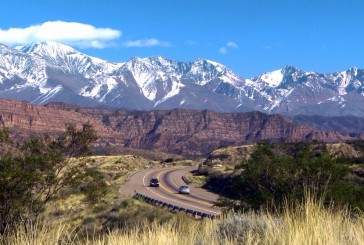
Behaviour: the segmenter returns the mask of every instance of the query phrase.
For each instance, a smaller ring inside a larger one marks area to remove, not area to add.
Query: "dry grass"
[[[361,156],[361,154],[359,151],[355,150],[355,148],[349,144],[345,143],[337,143],[333,144],[327,144],[326,147],[330,154],[331,155],[337,157],[356,158]]]
[[[75,237],[72,237],[72,233],[69,233],[69,228],[64,225],[59,225],[56,227],[49,226],[44,224],[36,223],[37,224],[28,223],[24,225],[19,225],[16,231],[12,233],[8,234],[3,237],[0,236],[0,240],[1,244],[12,245],[33,245],[64,244],[60,241],[66,241],[71,244],[74,241]]]
[[[241,146],[233,146],[221,148],[214,151],[213,151],[203,164],[208,166],[210,167],[214,167],[221,170],[225,169],[225,167],[233,168],[237,165],[244,161],[248,160],[253,151],[254,151],[255,145],[243,145]]]
[[[201,175],[190,175],[188,176],[189,178],[192,182],[190,185],[190,186],[195,187],[200,187],[204,186],[207,182],[207,176]]]
[[[55,200],[54,200],[47,205],[44,217],[50,225],[68,224],[70,228],[79,230],[88,229],[86,230],[93,229],[100,230],[103,222],[105,221],[105,217],[110,216],[111,211],[119,206],[121,201],[119,193],[120,185],[124,183],[126,178],[129,173],[142,168],[147,168],[151,167],[155,168],[162,167],[161,161],[156,161],[132,155],[123,155],[119,156],[94,156],[81,159],[82,161],[86,161],[89,166],[95,168],[104,175],[108,185],[109,186],[107,195],[103,199],[96,207],[90,207],[84,200],[84,195],[80,193],[79,188],[70,188],[62,189]]]
[[[332,207],[328,208],[324,208],[321,202],[315,201],[310,197],[309,197],[306,202],[293,210],[292,208],[287,208],[283,215],[284,226],[281,230],[281,234],[285,242],[281,244],[319,244],[349,244],[356,245],[364,244],[364,214],[361,212],[354,213],[345,208],[338,210]],[[281,238],[277,238],[277,240],[281,240]]]
[[[83,230],[93,230],[100,231],[104,223],[116,216],[124,215],[124,211],[131,213],[135,212],[131,209],[149,210],[144,203],[138,203],[131,207],[125,207],[119,211],[121,203],[125,198],[120,196],[119,189],[126,179],[129,174],[137,170],[145,168],[156,168],[172,166],[192,166],[195,162],[191,160],[176,160],[170,163],[163,162],[132,155],[120,155],[118,156],[97,156],[87,157],[79,160],[86,161],[89,166],[95,168],[105,176],[108,186],[108,193],[98,205],[94,207],[90,207],[84,200],[84,195],[80,192],[79,188],[74,188],[62,189],[56,199],[49,203],[46,208],[44,217],[51,225],[68,224],[72,229]],[[114,210],[118,210],[117,214]]]
[[[46,226],[28,226],[26,230],[20,226],[16,232],[3,237],[1,243],[10,245],[35,244],[43,245],[48,244],[76,244],[103,245],[108,244],[127,245],[131,244],[136,245],[143,244],[147,245],[162,244],[169,245],[202,244],[265,244],[326,245],[359,245],[364,244],[364,215],[360,212],[351,212],[344,208],[339,210],[332,208],[326,208],[318,201],[309,196],[304,203],[287,205],[286,210],[279,215],[274,215],[265,212],[257,213],[229,214],[220,220],[213,220],[198,221],[182,216],[177,219],[173,219],[165,223],[143,222],[128,229],[115,229],[108,233],[97,236],[79,237],[65,226],[60,224],[57,228],[50,228]]]
[[[106,155],[110,156],[115,155],[131,155],[140,157],[146,159],[150,159],[156,161],[163,161],[170,158],[182,160],[180,159],[184,159],[184,157],[180,155],[172,154],[159,151],[153,150],[142,149],[125,147],[112,146],[110,147],[102,147],[98,149],[94,149],[94,152],[98,155]]]
[[[286,244],[305,245],[309,244],[316,245],[359,245],[364,244],[364,214],[358,211],[354,213],[344,208],[343,209],[325,208],[322,203],[309,195],[304,203],[293,205],[287,205],[283,213],[279,215],[274,215],[267,213],[255,214],[257,213],[251,213],[239,215],[229,215],[220,223],[220,227],[224,232],[234,238],[236,243],[245,244]]]

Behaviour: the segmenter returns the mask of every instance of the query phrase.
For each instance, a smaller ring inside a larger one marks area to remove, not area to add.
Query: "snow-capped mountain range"
[[[297,68],[290,66],[249,79],[240,77],[223,65],[213,61],[204,59],[198,59],[192,62],[179,62],[166,59],[162,57],[134,58],[124,63],[114,63],[86,55],[68,46],[53,42],[42,42],[14,49],[0,44],[0,98],[10,98],[29,101],[36,104],[45,104],[49,102],[58,101],[86,106],[102,106],[143,110],[180,108],[207,109],[223,112],[236,112],[256,110],[270,113],[324,115],[352,115],[364,117],[364,69],[351,68],[345,71],[329,74],[321,74],[314,72],[305,72]]]

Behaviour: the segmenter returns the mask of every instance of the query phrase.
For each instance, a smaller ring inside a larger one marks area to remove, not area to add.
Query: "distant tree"
[[[95,171],[89,168],[84,161],[80,161],[77,157],[84,156],[90,153],[90,144],[97,139],[96,133],[91,124],[87,123],[82,125],[82,129],[77,129],[75,125],[66,125],[66,131],[55,139],[46,134],[39,137],[33,136],[28,137],[22,144],[15,144],[11,142],[8,130],[3,128],[0,132],[0,151],[4,153],[0,157],[0,234],[4,233],[6,229],[10,229],[18,222],[25,219],[36,219],[44,210],[45,206],[62,188],[79,186],[82,183],[87,183],[88,187],[85,193],[87,198],[93,203],[103,195],[105,194],[103,176]],[[93,188],[100,189],[95,192],[92,191]],[[97,186],[92,184],[93,182],[98,183]]]

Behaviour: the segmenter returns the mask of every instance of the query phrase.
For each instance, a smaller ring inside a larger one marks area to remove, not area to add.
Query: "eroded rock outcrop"
[[[277,115],[269,115],[259,112],[237,113],[219,113],[205,110],[201,111],[181,109],[152,111],[134,111],[87,108],[59,103],[52,103],[45,106],[39,106],[24,102],[0,99],[0,124],[10,128],[12,132],[16,132],[23,135],[46,132],[55,133],[63,131],[65,123],[81,124],[88,121],[94,125],[100,138],[97,144],[102,145],[110,144],[125,147],[152,149],[186,155],[206,155],[218,147],[248,143],[252,143],[263,140],[286,142],[293,142],[305,140],[318,140],[328,142],[336,142],[348,140],[349,136],[335,132],[322,132],[309,127],[296,125],[290,119]]]

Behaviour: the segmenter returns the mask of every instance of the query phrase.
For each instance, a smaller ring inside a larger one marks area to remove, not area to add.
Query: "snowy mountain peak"
[[[346,70],[346,73],[350,74],[354,76],[357,76],[358,74],[358,68],[354,67],[352,68],[348,68],[350,69]]]
[[[23,52],[32,54],[33,53],[42,54],[46,54],[55,57],[61,55],[63,55],[79,53],[78,51],[69,46],[64,45],[56,42],[49,41],[46,41],[42,42],[37,42],[21,47],[16,48],[20,50]]]
[[[217,62],[212,61],[207,59],[197,58],[198,59],[194,59],[196,60],[191,63],[196,66],[200,66],[212,68],[220,68],[224,70],[228,69],[223,65]]]
[[[69,46],[64,45],[56,42],[48,41],[43,42],[33,43],[32,44],[16,48],[20,51],[45,61],[50,65],[56,67],[60,67],[67,70],[69,72],[76,74],[80,73],[86,75],[87,79],[95,75],[100,75],[101,73],[110,74],[121,67],[123,63],[116,64],[97,58],[89,56],[78,51]]]
[[[143,58],[136,56],[134,57],[127,62],[135,62],[133,63],[139,62],[143,62]]]
[[[206,59],[205,60],[205,61],[215,66],[223,66],[223,65],[217,62]]]
[[[279,86],[282,81],[284,77],[284,73],[283,69],[281,69],[271,72],[265,73],[259,76],[260,80],[266,83],[268,85],[266,86],[275,87]]]
[[[195,65],[203,67],[205,70],[206,68],[209,69],[216,70],[216,71],[221,73],[226,72],[231,72],[227,67],[217,62],[206,59],[196,59],[194,63]]]
[[[150,57],[144,58],[144,59],[152,61],[164,62],[166,61],[170,62],[171,60],[164,58],[166,57],[158,56],[152,56]]]
[[[126,63],[139,64],[143,64],[147,66],[151,66],[157,69],[157,67],[163,67],[169,66],[174,63],[175,63],[174,61],[166,59],[166,58],[159,56],[154,56],[145,58],[138,57],[134,57],[128,62]]]
[[[289,73],[302,72],[300,69],[294,66],[287,65],[281,69],[287,73]]]
[[[173,65],[177,63],[176,61],[173,61],[165,58],[161,56],[156,56],[152,57],[144,58],[149,62],[154,65],[161,66],[165,66],[165,67]]]
[[[7,54],[25,55],[26,55],[25,53],[15,48],[10,47],[6,45],[0,43],[0,54],[4,55]]]
[[[301,70],[293,66],[286,66],[282,68],[281,69],[270,72],[264,73],[263,74],[253,78],[250,80],[254,81],[259,84],[264,83],[263,87],[280,88],[282,88],[287,89],[300,83],[300,78],[303,77],[307,76],[315,73],[309,72],[304,72]]]
[[[0,50],[11,49],[9,47],[5,45],[0,43]]]
[[[289,77],[293,78],[302,76],[312,74],[315,72],[305,72],[298,68],[293,66],[288,66],[288,65],[281,69],[283,74],[285,77]]]
[[[341,114],[355,113],[364,116],[364,109],[361,108],[364,102],[364,70],[353,67],[342,72],[321,74],[314,72],[305,72],[293,66],[289,66],[245,80],[220,63],[206,59],[199,59],[189,62],[181,62],[167,59],[160,56],[142,58],[136,57],[124,63],[113,63],[89,56],[65,45],[53,42],[40,42],[15,49],[0,44],[0,97],[20,99],[42,104],[52,101],[59,101],[90,106],[99,105],[145,110],[179,108],[208,109],[222,111],[243,111],[256,110],[272,113],[326,113]],[[331,100],[336,96],[342,96],[346,104],[341,100]],[[336,110],[340,105],[341,111]]]

